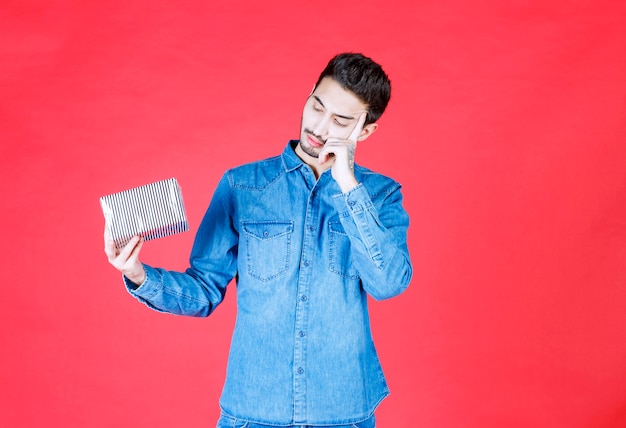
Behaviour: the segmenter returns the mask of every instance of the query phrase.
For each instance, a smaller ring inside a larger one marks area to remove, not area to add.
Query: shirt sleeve
[[[361,183],[348,192],[334,196],[334,203],[339,213],[340,220],[350,240],[353,257],[360,275],[364,289],[375,299],[380,300],[395,296],[403,292],[409,285],[412,275],[412,267],[408,251],[407,236],[409,217],[402,204],[401,186],[396,183],[386,193],[378,210],[364,185]]]
[[[190,267],[184,272],[176,272],[144,265],[146,272],[146,280],[139,286],[124,278],[126,287],[130,294],[154,310],[180,315],[195,316],[208,316],[222,302],[228,285],[236,275],[236,263],[238,244],[238,234],[233,226],[233,209],[231,187],[226,174],[219,183],[197,233],[190,258]]]

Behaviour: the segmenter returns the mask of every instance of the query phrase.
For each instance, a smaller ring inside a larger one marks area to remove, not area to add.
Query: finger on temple
[[[349,140],[354,141],[356,142],[363,129],[365,122],[367,114],[367,112],[362,112],[360,115],[356,125],[349,137]]]

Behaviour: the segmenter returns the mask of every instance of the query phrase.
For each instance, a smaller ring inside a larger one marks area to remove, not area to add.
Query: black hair
[[[343,53],[337,55],[331,59],[320,75],[315,87],[319,84],[324,77],[331,77],[344,88],[354,93],[368,108],[368,114],[366,120],[366,124],[376,122],[380,117],[386,108],[390,99],[391,93],[391,82],[381,66],[369,58],[359,53]]]

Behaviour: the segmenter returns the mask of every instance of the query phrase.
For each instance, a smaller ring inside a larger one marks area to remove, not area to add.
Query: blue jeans
[[[374,415],[364,421],[358,423],[345,425],[319,426],[302,425],[286,426],[277,426],[253,423],[234,418],[226,414],[222,413],[218,422],[216,428],[375,428],[376,424]]]

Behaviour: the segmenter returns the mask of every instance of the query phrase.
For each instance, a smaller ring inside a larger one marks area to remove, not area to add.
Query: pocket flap
[[[242,224],[244,232],[249,235],[261,240],[271,239],[282,235],[292,233],[293,231],[293,222],[263,221],[257,221],[253,222],[243,222]]]

